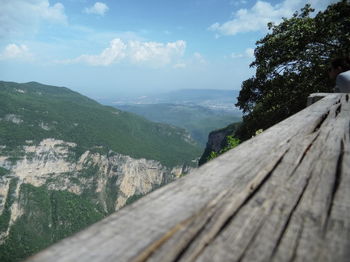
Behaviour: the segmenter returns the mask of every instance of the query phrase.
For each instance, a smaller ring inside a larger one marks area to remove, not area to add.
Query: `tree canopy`
[[[309,94],[317,92],[332,92],[334,84],[328,77],[328,69],[330,62],[334,57],[350,56],[350,0],[344,0],[329,6],[323,11],[312,17],[314,10],[308,4],[299,12],[295,12],[291,19],[284,18],[280,24],[276,25],[272,23],[268,23],[269,32],[266,36],[257,42],[257,46],[254,52],[256,60],[249,66],[256,67],[256,75],[243,82],[236,106],[243,110],[244,115],[242,124],[236,134],[242,140],[252,137],[257,129],[265,129],[277,123],[304,108]]]

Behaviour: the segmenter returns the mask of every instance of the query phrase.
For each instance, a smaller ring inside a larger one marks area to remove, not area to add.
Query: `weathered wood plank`
[[[331,94],[295,115],[201,167],[189,175],[146,196],[132,205],[123,209],[77,234],[68,238],[32,257],[29,261],[348,261],[350,256],[350,104],[348,94]]]

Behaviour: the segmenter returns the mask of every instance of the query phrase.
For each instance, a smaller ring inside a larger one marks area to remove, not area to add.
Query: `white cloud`
[[[247,58],[251,59],[254,58],[254,49],[252,48],[248,48],[242,53],[233,53],[231,54],[231,58]]]
[[[64,5],[58,2],[51,6],[48,0],[1,0],[0,17],[0,38],[9,36],[15,34],[19,34],[32,33],[36,31],[41,22],[45,22],[63,24],[67,24],[67,17],[64,12]]]
[[[102,51],[101,54],[97,55],[82,55],[71,61],[74,62],[84,62],[90,65],[97,66],[107,66],[113,63],[115,63],[123,59],[126,55],[125,51],[127,47],[125,43],[119,39],[114,39],[110,42],[110,46]]]
[[[95,14],[99,15],[104,16],[105,14],[109,9],[109,7],[104,3],[100,2],[96,2],[93,6],[85,8],[84,11],[85,13],[90,14]]]
[[[204,57],[203,55],[198,52],[194,52],[191,56],[186,59],[182,60],[175,64],[174,65],[173,67],[177,69],[190,68],[200,68],[203,66],[207,66],[208,64],[208,63]]]
[[[203,56],[198,52],[196,52],[193,54],[194,60],[194,62],[198,64],[198,63],[202,64],[206,64],[207,63]]]
[[[187,67],[188,66],[184,63],[178,63],[173,66],[173,67],[177,69],[182,69]]]
[[[310,3],[317,11],[324,10],[328,5],[332,3],[337,2],[337,0],[285,0],[281,3],[273,5],[268,2],[259,0],[255,4],[251,9],[240,9],[233,14],[233,19],[228,21],[221,24],[217,23],[212,24],[208,29],[215,32],[220,35],[235,35],[239,33],[257,31],[267,31],[267,22],[271,22],[278,23],[282,21],[282,17],[290,17],[295,11],[299,11],[306,3]]]
[[[247,48],[245,51],[246,56],[249,58],[254,58],[254,49],[252,48]]]
[[[238,6],[247,4],[247,1],[245,0],[231,0],[230,3],[230,5]]]
[[[52,6],[51,7],[48,1],[41,1],[40,5],[34,7],[39,15],[40,12],[42,18],[48,21],[56,22],[61,23],[67,23],[67,17],[64,12],[64,8],[63,4],[59,3],[56,3]]]
[[[136,63],[151,62],[156,64],[161,65],[169,64],[173,58],[178,57],[183,55],[186,47],[186,43],[180,39],[179,41],[167,43],[150,42],[130,41],[128,45],[129,49],[129,55],[132,62]]]
[[[0,55],[0,60],[4,60],[17,59],[25,60],[32,59],[33,57],[33,56],[29,51],[28,47],[25,45],[8,44]]]
[[[118,38],[117,38],[110,41],[110,46],[105,49],[98,55],[90,55],[86,54],[82,55],[77,58],[63,61],[59,61],[62,63],[74,63],[81,62],[96,66],[106,66],[123,61],[126,61],[135,64],[146,64],[154,66],[162,66],[174,62],[175,60],[183,55],[186,47],[185,41],[180,40],[175,42],[165,43],[151,42],[131,41],[125,42]]]

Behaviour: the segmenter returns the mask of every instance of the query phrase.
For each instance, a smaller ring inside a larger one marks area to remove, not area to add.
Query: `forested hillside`
[[[187,172],[189,166],[196,166],[201,151],[185,130],[162,124],[151,122],[142,117],[110,107],[103,106],[92,100],[66,88],[44,85],[34,82],[23,84],[8,82],[0,82],[0,261],[19,261],[57,241],[74,233],[110,214],[157,188],[172,181]]]
[[[0,145],[10,145],[7,150],[15,150],[17,146],[24,145],[26,140],[32,140],[38,142],[48,137],[76,143],[78,156],[91,147],[106,151],[110,150],[137,158],[145,158],[159,161],[165,165],[172,166],[186,162],[199,156],[201,152],[185,130],[160,123],[152,123],[144,118],[131,113],[125,112],[112,107],[104,106],[88,98],[66,88],[43,85],[35,82],[20,84],[8,82],[0,82],[0,118],[2,119],[0,127]],[[16,152],[12,152],[15,156]]]

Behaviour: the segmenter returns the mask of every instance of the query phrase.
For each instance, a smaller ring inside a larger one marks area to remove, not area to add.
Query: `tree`
[[[249,66],[256,67],[255,76],[243,82],[236,106],[242,109],[244,114],[243,122],[236,134],[241,140],[245,140],[254,135],[256,130],[268,128],[304,108],[309,94],[317,92],[332,92],[334,84],[328,77],[328,67],[332,58],[350,55],[350,0],[344,0],[335,4],[329,5],[324,12],[320,12],[314,17],[310,16],[314,10],[308,5],[301,9],[301,13],[297,12],[289,19],[284,18],[278,26],[269,22],[268,27],[270,31],[266,36],[257,42],[257,46],[254,52],[256,60]]]

